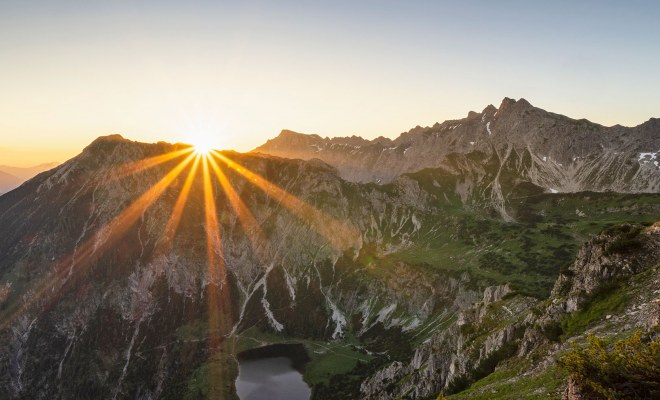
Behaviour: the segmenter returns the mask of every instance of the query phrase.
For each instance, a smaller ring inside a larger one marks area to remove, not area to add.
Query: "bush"
[[[550,321],[540,327],[540,331],[546,338],[552,342],[560,342],[561,335],[563,334],[563,330],[560,322],[556,321]]]
[[[637,225],[623,224],[625,225],[617,225],[606,229],[604,233],[608,235],[613,235],[617,236],[615,240],[608,245],[605,251],[606,255],[629,253],[640,248],[643,244],[640,238],[640,234],[643,230],[643,226]]]
[[[581,348],[577,346],[560,358],[559,364],[565,368],[573,379],[582,389],[588,393],[588,398],[625,399],[652,398],[660,398],[660,339],[646,341],[642,339],[642,333],[638,332],[628,339],[620,340],[610,345],[593,335],[588,335],[588,343],[586,347]]]

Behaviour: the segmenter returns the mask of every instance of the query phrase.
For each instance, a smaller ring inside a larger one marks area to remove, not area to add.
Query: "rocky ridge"
[[[485,159],[502,165],[514,152],[526,160],[515,174],[549,191],[568,192],[590,191],[643,192],[656,192],[660,190],[660,119],[652,118],[637,127],[612,126],[606,127],[582,119],[576,120],[535,107],[524,99],[514,100],[505,97],[498,108],[490,105],[479,113],[471,111],[466,118],[437,123],[430,127],[416,127],[393,140],[381,137],[370,141],[355,136],[344,138],[322,138],[317,135],[307,135],[285,130],[279,136],[256,148],[255,151],[289,158],[311,159],[318,158],[337,168],[343,178],[351,181],[387,183],[404,174],[427,168],[441,168],[456,171],[448,160],[451,156],[469,158],[471,154],[483,154]]]

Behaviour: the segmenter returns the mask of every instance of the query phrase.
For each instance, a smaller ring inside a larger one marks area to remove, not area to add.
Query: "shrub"
[[[588,398],[625,399],[642,398],[660,398],[660,339],[650,340],[643,340],[642,333],[638,332],[629,338],[617,341],[610,345],[601,339],[593,335],[588,335],[588,345],[582,348],[575,345],[573,349],[560,358],[559,364],[565,368],[576,383],[588,393]]]
[[[546,338],[552,342],[559,342],[562,334],[563,334],[563,330],[560,322],[556,321],[550,321],[540,327],[540,331]]]
[[[640,248],[643,244],[639,236],[643,228],[641,225],[635,225],[626,224],[622,225],[617,225],[606,229],[604,233],[608,235],[617,235],[616,239],[607,246],[605,253],[607,255],[627,253],[631,252]]]

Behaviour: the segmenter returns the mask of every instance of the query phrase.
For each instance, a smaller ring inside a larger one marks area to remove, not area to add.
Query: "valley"
[[[539,110],[523,100],[505,99],[501,106],[429,128],[416,128],[395,140],[329,139],[286,132],[251,153],[215,152],[203,159],[183,144],[133,142],[118,135],[99,137],[77,156],[0,197],[0,398],[239,398],[235,386],[241,354],[272,345],[302,345],[309,360],[301,371],[313,399],[352,398],[358,399],[505,398],[513,391],[523,398],[560,398],[571,381],[561,358],[590,333],[615,341],[639,331],[651,339],[658,335],[657,278],[660,249],[660,170],[645,153],[660,149],[660,125],[653,119],[637,128],[606,128]],[[604,150],[593,137],[603,134],[612,147]]]

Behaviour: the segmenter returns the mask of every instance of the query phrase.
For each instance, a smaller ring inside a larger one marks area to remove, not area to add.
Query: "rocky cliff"
[[[454,170],[450,157],[468,157],[472,154],[483,154],[483,160],[491,160],[503,166],[512,155],[517,155],[523,162],[518,165],[516,175],[548,191],[571,192],[585,191],[656,192],[660,190],[660,120],[653,118],[636,127],[611,126],[605,127],[583,119],[577,120],[549,112],[533,106],[524,99],[514,100],[505,97],[498,108],[489,105],[480,113],[471,111],[466,118],[437,123],[430,127],[416,127],[393,140],[380,137],[370,141],[358,137],[342,138],[322,138],[317,135],[305,135],[286,130],[254,151],[291,158],[309,159],[318,158],[336,167],[343,178],[354,182],[390,182],[402,174],[418,171],[425,168],[442,168]]]
[[[513,293],[505,286],[487,288],[482,301],[461,312],[454,324],[436,334],[417,348],[410,363],[393,363],[380,370],[361,385],[362,397],[371,399],[428,398],[440,392],[457,393],[449,398],[510,398],[515,393],[516,398],[538,397],[559,398],[565,392],[565,398],[581,399],[579,384],[567,378],[556,379],[557,359],[574,344],[584,342],[587,332],[603,338],[624,337],[638,331],[646,333],[658,331],[660,320],[660,281],[657,274],[660,267],[660,222],[649,227],[637,225],[621,225],[606,230],[581,248],[575,261],[559,276],[549,299],[541,302]],[[533,392],[525,393],[525,382],[537,381]],[[501,376],[499,380],[486,379],[495,370]],[[512,387],[521,390],[511,392]]]

